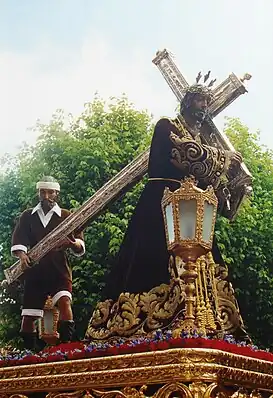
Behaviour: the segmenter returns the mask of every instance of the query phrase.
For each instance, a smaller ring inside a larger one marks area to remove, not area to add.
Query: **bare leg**
[[[74,326],[73,315],[71,306],[71,302],[69,298],[65,296],[64,296],[59,299],[57,303],[60,313],[59,329],[60,337],[60,342],[66,343],[67,342],[71,341],[74,333],[75,328]]]
[[[65,321],[73,321],[73,315],[72,311],[70,298],[66,296],[62,296],[58,301],[57,303],[60,313],[60,320]]]

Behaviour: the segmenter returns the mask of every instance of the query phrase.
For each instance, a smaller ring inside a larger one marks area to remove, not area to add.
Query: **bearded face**
[[[196,94],[193,99],[192,101],[192,105],[191,107],[193,114],[199,122],[202,122],[205,118],[207,114],[208,110],[208,100],[206,96],[200,94]]]
[[[181,114],[187,116],[187,115],[192,119],[201,123],[204,121],[208,113],[209,98],[206,95],[198,93],[187,93],[184,98],[181,104]]]
[[[58,192],[56,190],[48,189],[40,189],[39,192],[39,199],[43,210],[45,214],[54,207],[54,206],[57,201],[58,196]]]

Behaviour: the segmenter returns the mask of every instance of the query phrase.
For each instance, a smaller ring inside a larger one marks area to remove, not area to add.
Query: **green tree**
[[[42,174],[51,174],[61,181],[61,205],[70,209],[75,209],[138,154],[148,147],[151,139],[152,129],[151,116],[145,112],[138,112],[124,97],[120,99],[113,99],[108,106],[98,98],[86,106],[82,115],[76,120],[68,121],[62,111],[57,112],[49,125],[36,125],[40,135],[36,145],[32,147],[25,147],[15,159],[5,159],[5,171],[0,178],[0,230],[1,263],[11,265],[13,260],[10,255],[10,239],[15,220],[22,211],[36,202],[35,183]],[[270,241],[270,230],[273,226],[272,191],[272,153],[261,148],[258,136],[249,132],[237,119],[230,119],[226,127],[226,132],[232,140],[236,148],[241,151],[254,175],[254,196],[243,208],[235,222],[231,224],[226,219],[219,219],[217,233],[221,248],[227,262],[230,266],[230,272],[239,297],[241,308],[249,330],[259,344],[270,347],[270,330],[273,326],[272,312],[269,307],[273,305],[272,287],[273,257],[272,238]],[[72,259],[74,278],[74,310],[78,326],[79,337],[82,337],[93,307],[99,298],[105,274],[111,266],[120,244],[135,205],[144,185],[144,180],[122,198],[110,205],[108,209],[87,228],[85,235],[87,252],[83,260]],[[0,297],[1,322],[0,327],[0,341],[7,342],[18,335],[20,299],[13,303]]]
[[[11,265],[14,261],[10,254],[10,238],[16,219],[23,210],[34,205],[37,201],[35,183],[43,175],[52,175],[61,182],[61,205],[71,210],[76,209],[102,186],[106,182],[131,161],[148,146],[151,138],[151,118],[148,113],[135,110],[124,96],[120,99],[113,99],[108,106],[99,98],[86,105],[83,114],[76,120],[70,120],[67,127],[67,118],[62,111],[57,111],[49,125],[38,124],[39,138],[37,144],[32,147],[25,147],[15,159],[5,159],[5,172],[0,179],[0,202],[3,209],[0,215],[0,224],[2,233],[0,239],[2,263]],[[74,309],[79,336],[83,336],[87,321],[103,287],[104,274],[111,265],[114,257],[117,252],[136,201],[143,186],[142,181],[122,199],[110,205],[108,210],[90,225],[85,234],[87,252],[83,259],[79,260],[71,257],[73,268]],[[20,299],[17,294],[17,300],[11,304],[6,298],[2,297],[0,307],[1,312],[0,341],[14,340],[18,334],[20,314]]]
[[[273,349],[273,231],[273,152],[260,145],[259,140],[259,133],[253,133],[237,119],[229,119],[225,131],[237,150],[241,152],[245,161],[253,176],[253,196],[244,203],[236,220],[231,223],[222,218],[218,220],[217,238],[226,262],[229,266],[229,274],[235,288],[242,314],[249,332],[255,342],[261,346]]]

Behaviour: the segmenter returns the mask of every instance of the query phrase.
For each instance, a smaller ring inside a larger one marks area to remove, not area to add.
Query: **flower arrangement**
[[[248,345],[244,342],[236,342],[232,336],[226,335],[223,340],[205,337],[197,333],[188,334],[184,332],[177,338],[173,338],[171,331],[162,332],[161,330],[157,330],[152,337],[140,337],[130,340],[126,340],[121,338],[111,342],[73,342],[47,348],[38,353],[34,353],[28,350],[11,352],[0,355],[0,367],[23,365],[81,359],[134,353],[163,350],[174,348],[206,348],[219,350],[262,360],[273,362],[273,354],[268,351],[259,350],[255,345]]]

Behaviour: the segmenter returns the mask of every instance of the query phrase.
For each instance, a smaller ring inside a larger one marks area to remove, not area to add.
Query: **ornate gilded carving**
[[[217,265],[215,268],[215,286],[218,298],[218,305],[221,322],[226,333],[231,334],[238,338],[245,338],[249,339],[246,332],[242,317],[241,318],[239,307],[237,301],[235,297],[234,290],[231,284],[227,279],[228,273],[227,267]]]
[[[181,383],[169,383],[163,386],[156,389],[157,390],[153,395],[148,397],[155,398],[167,398],[171,396],[175,393],[179,393],[181,397],[190,398],[210,398],[210,395],[207,394],[218,386],[213,383],[209,386],[205,383],[201,382],[195,382],[188,385]],[[67,397],[78,398],[88,398],[86,397],[95,398],[146,398],[145,392],[147,391],[147,387],[145,385],[138,389],[131,387],[126,387],[119,390],[104,391],[94,390],[83,392],[85,391],[80,391],[73,393],[51,393],[46,396],[46,398],[63,398]]]
[[[90,397],[95,398],[144,398],[146,397],[145,392],[147,388],[144,384],[139,390],[135,388],[131,387],[126,387],[120,390],[104,391],[92,390],[92,395],[90,395]]]
[[[199,381],[198,382],[194,382],[189,385],[189,390],[191,391],[193,398],[203,398],[208,388],[207,384],[203,382]],[[214,385],[214,384],[215,383],[211,384]]]
[[[246,388],[240,387],[239,389],[234,392],[231,396],[231,398],[249,398],[249,394]]]
[[[175,397],[192,398],[210,398],[214,396],[217,398],[263,398],[264,394],[256,390],[250,390],[243,388],[236,389],[236,387],[227,389],[219,383],[207,383],[199,381],[201,382],[195,382],[188,384],[176,382],[166,384],[161,387],[156,387],[156,391],[152,395],[148,394],[150,398],[168,398],[173,397],[176,393]],[[148,387],[144,385],[141,388],[127,387],[120,389],[115,389],[108,391],[93,390],[87,391],[80,391],[69,393],[49,393],[45,398],[64,398],[68,397],[75,398],[144,398],[146,397],[145,393],[149,393]],[[26,396],[19,396],[24,398]],[[20,397],[16,395],[16,397]]]
[[[149,392],[149,387],[145,385],[139,388],[129,387],[118,389],[112,389],[107,391],[103,390],[97,390],[93,389],[89,390],[83,390],[72,392],[52,392],[46,395],[45,398],[144,398],[148,396],[151,398],[168,398],[172,397],[195,398],[212,398],[210,397],[221,398],[272,398],[272,396],[269,397],[267,392],[248,389],[240,387],[232,387],[226,388],[219,383],[208,383],[202,382],[184,383],[175,382],[171,383],[168,383],[160,387],[160,386],[153,387],[151,391],[153,391],[152,396]],[[0,398],[29,398],[25,395],[19,394],[8,395],[0,395]]]
[[[120,295],[118,300],[115,304],[110,300],[99,303],[95,309],[89,324],[86,334],[86,338],[104,340],[114,336],[131,336],[136,333],[146,334],[151,332],[156,329],[168,326],[179,311],[183,308],[184,300],[184,293],[180,279],[172,279],[170,285],[163,284],[147,292],[140,294],[135,294],[124,293]]]
[[[63,393],[56,392],[52,392],[46,395],[46,398],[90,398],[94,397],[88,392],[90,391],[84,391],[80,390],[82,391],[70,392],[61,392]]]
[[[0,369],[0,395],[7,396],[17,393],[39,391],[56,391],[65,390],[80,391],[106,389],[111,388],[115,390],[123,386],[135,386],[159,384],[196,382],[215,383],[219,381],[224,385],[242,385],[246,388],[273,391],[273,363],[251,358],[244,357],[221,351],[208,349],[170,349],[168,350],[90,359],[35,365],[20,366]],[[196,385],[192,385],[192,389],[196,389]]]
[[[111,300],[107,300],[98,304],[93,313],[86,334],[86,338],[97,340],[106,340],[113,337],[131,337],[139,334],[149,336],[154,330],[167,328],[172,329],[177,327],[177,321],[183,321],[185,306],[185,284],[181,276],[185,269],[185,263],[177,257],[171,257],[169,267],[171,278],[170,284],[156,287],[149,292],[134,295],[126,293],[120,295],[119,300],[115,303]],[[196,263],[197,277],[195,284],[195,294],[193,308],[197,323],[196,329],[202,332],[218,334],[216,335],[223,338],[223,334],[232,334],[241,339],[249,340],[244,326],[231,284],[227,280],[227,268],[215,264],[211,252],[199,258]]]
[[[15,395],[10,396],[10,398],[29,398],[25,395],[17,394],[13,394]]]
[[[184,267],[185,270],[182,276],[185,283],[185,310],[184,319],[178,323],[175,327],[173,331],[173,337],[179,337],[182,331],[193,332],[194,330],[198,330],[195,314],[196,301],[196,297],[195,282],[198,275],[196,270],[197,270],[196,264],[191,261],[187,261]]]
[[[174,146],[172,153],[172,157],[171,162],[182,171],[184,175],[194,175],[198,181],[207,185],[213,185],[216,189],[221,182],[222,176],[225,176],[229,166],[229,158],[225,152],[213,147],[202,145],[194,139],[185,135],[183,138],[179,137],[175,134],[171,132],[170,139]]]
[[[168,383],[159,389],[152,397],[153,398],[168,398],[174,394],[172,393],[179,393],[179,396],[185,398],[195,398],[188,386],[182,383]]]
[[[219,383],[213,383],[200,381],[190,383],[172,382],[163,385],[150,388],[145,385],[139,388],[129,386],[124,388],[117,389],[103,390],[92,389],[88,390],[83,390],[72,392],[52,392],[46,395],[45,398],[144,398],[148,396],[151,398],[168,398],[172,397],[195,398],[209,398],[213,397],[218,398],[261,398],[266,397],[269,395],[256,389],[253,390],[241,387],[231,387],[227,388]],[[5,395],[5,398],[27,398],[27,395],[16,394],[14,395]]]

